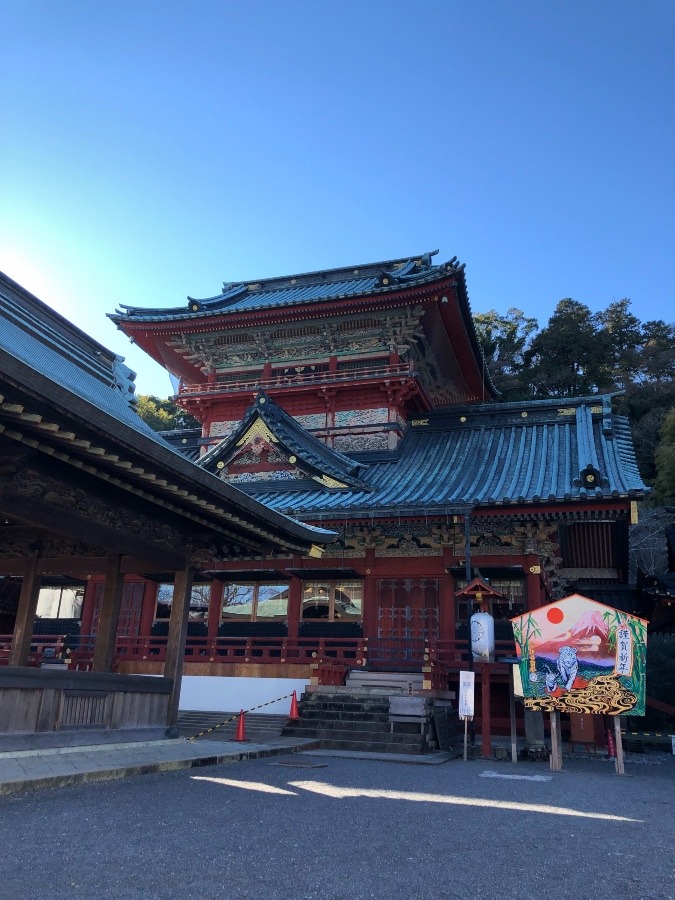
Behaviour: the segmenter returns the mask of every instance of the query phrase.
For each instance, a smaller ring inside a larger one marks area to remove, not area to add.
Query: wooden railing
[[[374,667],[419,670],[424,666],[431,665],[434,683],[447,683],[447,675],[469,668],[469,650],[466,640],[456,640],[331,638],[231,637],[190,637],[186,639],[185,662],[198,663],[228,662],[283,663],[310,664],[324,661],[356,666],[366,663]],[[94,650],[95,636],[33,635],[28,665],[40,666],[48,649],[48,656],[67,659],[71,669],[85,670],[91,668]],[[117,637],[115,653],[115,662],[165,661],[167,636],[129,637]],[[0,636],[0,665],[7,665],[12,640],[12,635]],[[515,655],[513,642],[501,641],[496,645],[496,658]]]
[[[431,641],[429,645],[429,665],[431,669],[431,681],[433,689],[447,690],[450,676],[475,667],[477,662],[470,657],[469,641],[465,640],[454,639],[452,640],[439,640]],[[511,641],[495,641],[495,661],[505,657],[515,657],[515,644]]]
[[[261,388],[265,390],[291,386],[296,387],[337,383],[407,376],[415,374],[411,365],[407,363],[396,364],[342,371],[307,373],[256,379],[252,381],[243,379],[224,382],[193,384],[184,384],[174,399],[203,394],[224,393]]]
[[[67,635],[32,635],[27,666],[38,667],[42,664],[43,660],[59,658],[63,656],[67,641]],[[0,666],[8,666],[12,640],[12,635],[0,635]]]
[[[253,662],[262,664],[285,663],[308,664],[324,661],[333,661],[350,666],[361,666],[364,655],[363,639],[335,638],[303,638],[291,639],[278,637],[218,637],[213,639],[204,637],[187,637],[185,651],[185,661],[191,663]],[[114,669],[124,662],[164,661],[166,656],[167,636],[149,636],[145,637],[118,637],[114,657]],[[66,654],[71,668],[81,670],[91,669],[94,640],[92,636],[80,636],[78,647],[68,650]]]
[[[186,662],[241,662],[274,663],[287,662],[305,664],[326,660],[331,660],[352,666],[361,665],[364,657],[364,643],[362,639],[339,638],[300,638],[294,639],[267,637],[220,637],[213,639],[198,637],[187,637],[185,655]],[[94,636],[84,635],[72,640],[74,647],[68,647],[68,637],[64,635],[35,635],[31,640],[31,649],[27,665],[39,667],[46,658],[66,659],[71,669],[86,670],[91,668],[94,652]],[[119,637],[116,642],[115,664],[124,661],[164,661],[166,654],[167,636],[154,637]],[[0,635],[0,665],[7,665],[12,641],[12,635]]]

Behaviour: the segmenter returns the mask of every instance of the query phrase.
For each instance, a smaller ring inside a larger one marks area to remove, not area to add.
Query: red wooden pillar
[[[366,550],[365,559],[365,572],[363,588],[363,608],[362,612],[363,628],[363,633],[365,638],[377,638],[377,617],[378,609],[377,582],[374,551],[370,550]]]
[[[159,584],[152,581],[146,581],[145,584],[141,612],[141,617],[139,627],[139,636],[150,636],[152,632],[152,627],[154,623]]]
[[[527,604],[527,610],[533,610],[542,606],[544,599],[541,578],[541,569],[539,556],[529,555],[526,558]]]
[[[41,583],[41,576],[39,572],[39,554],[37,553],[26,561],[12,641],[8,661],[8,666],[27,666],[29,653]]]
[[[444,572],[441,576],[439,622],[439,634],[441,640],[449,640],[455,638],[455,620],[456,616],[454,590],[454,577],[446,570],[451,566],[452,550],[449,546],[443,549],[442,567]]]
[[[302,579],[298,576],[292,576],[290,582],[287,615],[288,639],[297,640],[299,633],[299,623],[301,618],[302,606]]]
[[[218,637],[218,629],[220,624],[222,611],[222,605],[224,590],[224,583],[221,578],[217,578],[212,581],[210,589],[208,614],[207,623],[207,634],[209,639],[214,640]]]
[[[481,754],[483,758],[491,758],[491,706],[490,663],[484,663],[480,665],[481,673]]]

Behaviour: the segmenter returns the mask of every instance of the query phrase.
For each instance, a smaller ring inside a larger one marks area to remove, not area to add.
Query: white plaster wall
[[[253,707],[292,693],[294,689],[299,699],[309,680],[296,679],[205,676],[183,675],[179,705],[181,710],[198,711],[221,711],[236,712],[241,709],[248,710]],[[287,715],[290,711],[291,698],[288,698],[255,711],[261,714],[272,714]]]

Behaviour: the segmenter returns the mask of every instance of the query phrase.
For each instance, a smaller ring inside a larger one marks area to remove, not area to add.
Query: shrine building
[[[198,574],[188,633],[186,675],[340,681],[350,669],[420,671],[426,684],[450,685],[462,663],[473,599],[463,590],[476,576],[491,588],[488,605],[505,652],[513,647],[509,618],[575,591],[612,604],[627,593],[628,527],[646,490],[637,468],[627,420],[615,412],[612,395],[503,403],[489,377],[471,316],[464,267],[454,259],[438,265],[427,255],[256,281],[227,282],[215,296],[164,308],[121,307],[111,318],[123,332],[178,380],[177,401],[202,427],[164,434],[166,439],[202,469],[274,511],[338,534],[320,561],[274,550],[263,558],[224,560]],[[155,579],[129,579],[128,596],[158,597],[153,618],[133,621],[129,635],[163,640],[170,588]],[[126,671],[155,672],[159,664],[148,653],[118,658]],[[96,583],[86,592],[81,632],[91,631]]]
[[[160,737],[176,728],[195,572],[237,559],[263,559],[271,553],[319,554],[335,533],[302,524],[269,509],[182,457],[136,415],[133,373],[114,355],[0,272],[0,612],[3,632],[0,636],[0,748],[14,750],[25,747],[26,734],[42,748],[64,735],[95,742],[97,732],[123,729],[139,738]],[[157,593],[145,586],[170,581],[172,594],[162,641],[148,678],[123,667],[123,654],[139,659],[150,652],[140,635],[152,633]],[[80,628],[81,599],[86,630]]]

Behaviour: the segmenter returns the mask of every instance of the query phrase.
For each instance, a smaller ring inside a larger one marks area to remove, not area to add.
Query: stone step
[[[320,692],[303,693],[302,698],[304,702],[338,702],[364,704],[375,704],[387,702],[388,698],[386,695],[378,695],[370,692],[362,693],[352,693],[346,692],[332,693]]]
[[[430,747],[421,743],[415,746],[403,746],[380,742],[337,741],[325,740],[320,743],[323,749],[329,749],[360,752],[418,755],[434,751],[436,747]]]
[[[333,710],[337,711],[370,712],[374,713],[383,712],[388,712],[389,708],[389,698],[379,700],[375,702],[355,702],[352,700],[344,700],[323,698],[314,700],[303,700],[300,704],[300,708]]]
[[[422,719],[418,722],[391,722],[387,719],[380,721],[343,719],[323,717],[311,718],[302,715],[299,721],[291,722],[285,727],[297,727],[300,723],[305,728],[337,729],[356,733],[363,732],[393,733],[400,734],[421,734]]]
[[[423,739],[419,730],[415,733],[395,732],[385,729],[365,729],[355,730],[342,728],[307,725],[296,722],[287,725],[283,730],[284,736],[304,736],[316,738],[321,740],[325,739],[353,741],[358,740],[372,741],[373,740],[398,744],[414,743]]]
[[[356,711],[339,709],[313,708],[305,705],[300,708],[300,714],[303,719],[311,720],[324,719],[347,720],[357,722],[389,722],[389,714],[388,710],[375,712],[365,711]]]
[[[395,672],[373,672],[353,670],[348,674],[345,687],[366,690],[373,690],[383,692],[409,693],[423,688],[423,674],[416,672],[399,673]]]
[[[223,711],[218,712],[180,711],[178,719],[179,736],[184,737],[191,737],[222,723],[229,719],[228,723],[205,735],[203,739],[214,740],[232,740],[235,736],[239,713]],[[287,717],[283,715],[274,715],[268,714],[258,715],[249,712],[245,717],[245,726],[247,739],[262,741],[279,737],[282,729],[286,725]]]

